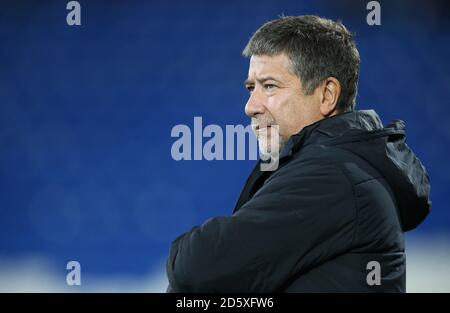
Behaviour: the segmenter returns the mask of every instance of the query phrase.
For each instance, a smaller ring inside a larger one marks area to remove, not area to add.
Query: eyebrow
[[[271,80],[281,83],[279,80],[271,76],[266,76],[268,77],[263,77],[259,79],[256,80],[261,84],[265,82],[266,81]],[[244,86],[246,86],[250,84],[253,84],[251,80],[250,79],[246,79],[244,82]]]

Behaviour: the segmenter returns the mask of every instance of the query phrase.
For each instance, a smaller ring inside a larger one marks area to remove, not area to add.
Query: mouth
[[[263,130],[264,129],[269,128],[272,126],[270,125],[255,125],[254,129],[257,131]]]
[[[270,138],[272,132],[271,125],[256,125],[254,129],[254,132],[256,136],[258,139],[265,138]]]

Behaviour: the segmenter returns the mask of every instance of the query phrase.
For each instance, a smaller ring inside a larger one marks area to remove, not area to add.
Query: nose
[[[252,118],[259,114],[263,114],[265,111],[265,107],[263,102],[263,98],[261,94],[255,88],[253,92],[251,93],[249,98],[245,106],[245,113],[248,117]]]

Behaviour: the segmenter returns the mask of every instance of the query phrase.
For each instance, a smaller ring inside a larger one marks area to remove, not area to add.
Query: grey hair
[[[337,108],[338,112],[352,111],[355,106],[359,74],[360,58],[353,36],[341,22],[310,15],[303,16],[284,16],[266,23],[254,33],[243,51],[243,55],[249,58],[253,55],[265,55],[272,56],[284,53],[289,57],[292,67],[292,72],[300,78],[305,94],[311,94],[327,77],[334,77],[341,83],[341,93],[337,102]]]

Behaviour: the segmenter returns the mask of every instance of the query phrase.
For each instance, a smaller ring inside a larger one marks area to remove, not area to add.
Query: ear
[[[341,92],[341,87],[339,81],[334,77],[329,77],[322,83],[321,88],[320,107],[320,111],[323,117],[327,117],[332,116],[337,114],[337,110],[336,106]]]

